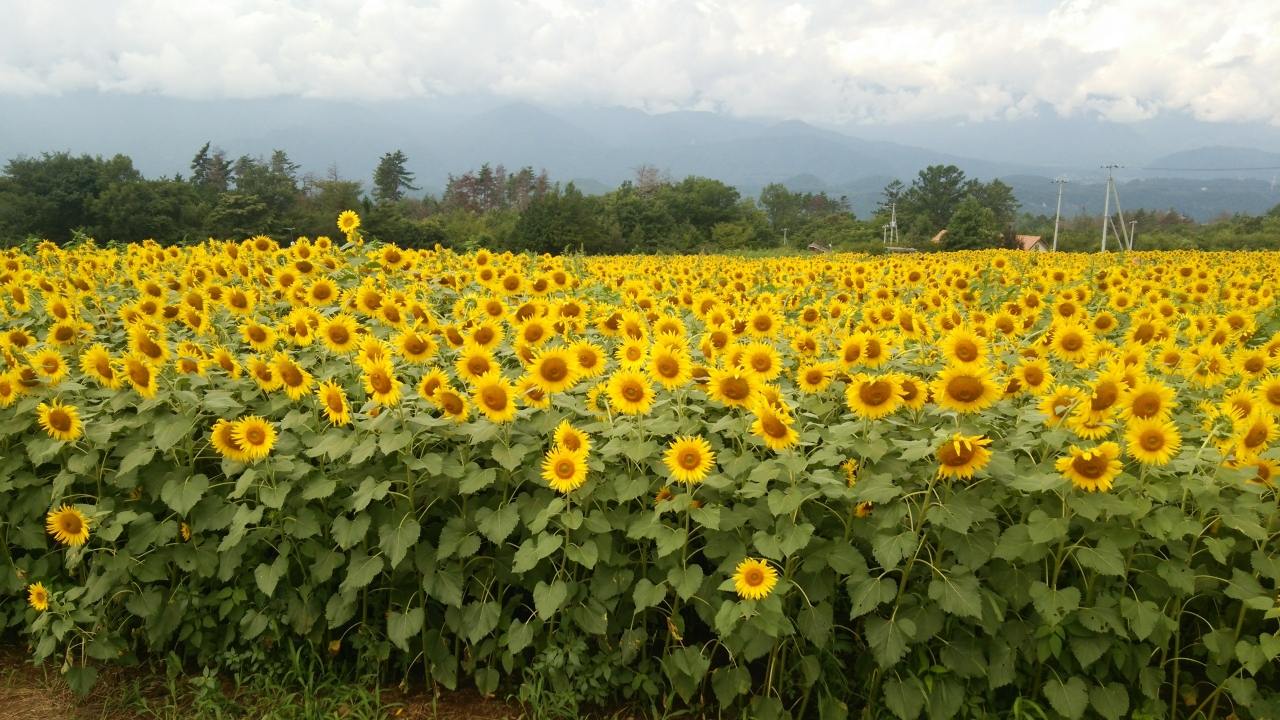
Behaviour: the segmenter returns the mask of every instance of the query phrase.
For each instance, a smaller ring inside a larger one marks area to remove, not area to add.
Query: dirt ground
[[[103,670],[92,692],[86,698],[76,699],[62,681],[55,665],[35,666],[21,648],[0,647],[0,720],[152,720],[155,716],[137,707],[136,700],[139,696],[161,704],[168,697],[163,678],[146,674],[135,669],[108,668]],[[524,715],[519,705],[494,698],[484,698],[473,690],[445,693],[434,700],[428,692],[404,693],[393,689],[382,692],[383,704],[389,708],[384,716],[398,720],[517,720]],[[339,718],[346,716],[340,708],[333,716]]]

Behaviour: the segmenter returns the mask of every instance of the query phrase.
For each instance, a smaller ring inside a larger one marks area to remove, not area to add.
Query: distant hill
[[[928,164],[954,164],[979,179],[1006,178],[1028,210],[1052,212],[1050,177],[1071,177],[1064,213],[1101,212],[1102,176],[1093,154],[1129,164],[1116,178],[1143,181],[1120,186],[1124,207],[1177,208],[1203,220],[1225,212],[1262,212],[1280,202],[1270,184],[1280,171],[1204,173],[1196,168],[1280,167],[1280,153],[1222,144],[1163,154],[1181,131],[1187,138],[1224,136],[1223,129],[1184,123],[1128,126],[1052,118],[1023,122],[957,123],[822,128],[796,120],[729,117],[709,112],[648,113],[628,108],[551,108],[475,97],[362,104],[292,98],[252,100],[191,101],[136,95],[83,95],[6,99],[0,106],[0,160],[51,150],[129,155],[147,176],[186,174],[192,156],[206,140],[238,157],[283,149],[307,172],[322,174],[333,164],[343,178],[368,181],[381,154],[403,149],[423,191],[439,194],[449,178],[486,163],[546,170],[555,181],[574,180],[585,192],[602,193],[633,177],[636,166],[653,165],[677,178],[692,174],[720,179],[752,197],[770,182],[782,182],[793,189],[846,196],[862,218],[873,212],[885,184],[895,178],[907,181]],[[1273,129],[1248,127],[1236,134],[1272,148]],[[1142,171],[1142,166],[1172,168],[1165,171]],[[983,155],[956,153],[956,147]]]

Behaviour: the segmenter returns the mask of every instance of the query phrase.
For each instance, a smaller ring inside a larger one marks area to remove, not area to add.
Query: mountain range
[[[954,164],[978,179],[1002,178],[1012,186],[1027,211],[1052,213],[1057,199],[1054,177],[1072,179],[1064,194],[1064,214],[1101,212],[1107,162],[1125,165],[1116,174],[1125,208],[1177,209],[1203,221],[1225,212],[1261,213],[1280,203],[1280,128],[1263,124],[1206,123],[1175,115],[1126,126],[1083,117],[1061,119],[1048,114],[1030,120],[818,127],[795,119],[731,117],[709,112],[650,113],[621,107],[550,107],[478,97],[359,104],[285,97],[256,100],[193,101],[141,95],[83,94],[54,97],[7,98],[0,106],[0,158],[58,150],[107,155],[126,153],[147,176],[185,174],[196,150],[208,140],[235,156],[283,149],[307,171],[320,174],[333,166],[342,177],[367,181],[381,154],[403,149],[423,191],[439,194],[449,177],[487,164],[546,169],[554,180],[573,181],[586,192],[603,192],[634,176],[636,166],[652,165],[676,178],[694,174],[717,178],[752,196],[772,181],[791,188],[847,196],[858,215],[871,213],[885,184],[896,178],[907,181],[928,164]]]

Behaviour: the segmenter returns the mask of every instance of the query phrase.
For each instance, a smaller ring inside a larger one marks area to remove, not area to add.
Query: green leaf
[[[634,611],[638,613],[643,610],[658,605],[665,597],[668,586],[665,582],[655,585],[646,578],[642,578],[635,583],[633,594]]]
[[[1090,689],[1089,694],[1090,703],[1097,712],[1109,720],[1117,720],[1127,713],[1129,706],[1129,696],[1124,686],[1120,683],[1112,683],[1105,686],[1096,686]]]
[[[332,537],[343,550],[348,550],[363,540],[371,523],[371,516],[365,512],[361,512],[353,519],[349,519],[345,516],[339,516],[334,519],[331,527]]]
[[[379,501],[385,498],[391,487],[391,481],[376,482],[371,476],[364,479],[349,500],[350,509],[357,512],[362,511],[373,501]]]
[[[886,669],[896,664],[906,654],[908,638],[915,634],[916,626],[912,621],[901,617],[889,620],[874,616],[867,619],[865,623],[865,636],[881,668]]]
[[[694,508],[689,511],[690,518],[704,527],[711,530],[718,530],[721,522],[721,509],[717,507],[702,506],[704,507]]]
[[[408,640],[421,632],[424,622],[424,611],[420,607],[411,609],[404,613],[399,613],[393,610],[388,615],[387,638],[404,652],[409,650]]]
[[[824,601],[815,605],[807,607],[798,614],[796,622],[798,628],[807,640],[820,647],[824,647],[832,640],[831,631],[833,627],[833,610],[830,603]]]
[[[185,477],[175,477],[166,481],[161,491],[161,499],[179,515],[186,515],[200,500],[209,487],[209,478],[202,473]]]
[[[942,677],[934,679],[928,698],[927,710],[930,720],[950,720],[959,710],[963,704],[965,695],[963,686],[947,677]]]
[[[474,471],[468,474],[459,484],[459,492],[464,495],[473,494],[493,484],[497,478],[496,470],[492,468]]]
[[[259,564],[255,569],[254,574],[257,585],[262,592],[269,597],[272,596],[279,580],[284,577],[288,569],[288,557],[284,555],[279,555],[275,562],[269,565],[265,563]]]
[[[1092,569],[1103,575],[1123,576],[1125,572],[1124,561],[1120,551],[1112,539],[1105,537],[1099,540],[1095,548],[1082,547],[1076,551],[1076,556],[1081,565]]]
[[[889,570],[895,567],[917,546],[919,539],[915,532],[907,531],[900,534],[891,536],[878,535],[872,539],[872,549],[873,555],[882,568]]]
[[[982,618],[982,599],[979,582],[973,575],[966,573],[943,573],[930,583],[929,592],[930,597],[937,601],[943,611],[957,616]]]
[[[701,587],[704,577],[703,569],[697,565],[690,565],[686,568],[673,567],[668,573],[667,581],[682,599],[687,601],[693,597]]]
[[[98,670],[95,666],[89,665],[81,666],[72,664],[65,667],[63,678],[76,697],[83,698],[90,692],[96,682],[98,675]]]
[[[895,485],[891,476],[886,474],[881,474],[862,479],[854,486],[854,500],[858,502],[869,501],[875,503],[885,503],[902,494],[902,489]]]
[[[336,489],[337,483],[336,478],[320,476],[303,490],[302,499],[307,500],[318,500],[327,498],[333,494]]]
[[[1153,601],[1137,601],[1126,596],[1121,598],[1120,605],[1121,614],[1128,622],[1130,630],[1138,640],[1145,640],[1154,631],[1157,622],[1162,615],[1158,606]]]
[[[155,447],[149,444],[143,444],[135,447],[126,454],[122,460],[117,472],[119,475],[123,475],[137,468],[142,467],[150,463],[154,457],[156,451]]]
[[[1044,693],[1051,705],[1059,714],[1072,720],[1078,720],[1082,717],[1089,702],[1089,695],[1085,681],[1079,677],[1073,676],[1065,683],[1056,677],[1050,678],[1044,685]]]
[[[339,429],[335,428],[326,432],[319,443],[304,452],[308,457],[318,457],[323,455],[333,460],[341,457],[350,451],[356,440],[355,435],[351,433],[346,433]]]
[[[734,667],[720,667],[712,672],[712,687],[718,701],[722,708],[726,708],[734,702],[738,696],[745,694],[751,690],[751,675],[745,666],[736,666]]]
[[[851,580],[848,587],[851,600],[851,607],[850,620],[873,611],[882,603],[892,601],[897,594],[897,584],[893,579],[884,577],[878,578],[864,577]]]
[[[477,513],[478,522],[477,527],[480,533],[486,537],[489,541],[495,544],[501,544],[515,529],[519,522],[519,514],[517,506],[513,503],[509,503],[485,515],[481,518],[481,514]]]
[[[889,680],[884,683],[884,696],[885,706],[901,720],[914,720],[924,707],[926,699],[919,682],[911,677],[904,681],[897,679]]]
[[[1069,613],[1078,609],[1081,595],[1079,589],[1071,586],[1055,589],[1040,581],[1036,581],[1031,584],[1029,591],[1036,608],[1043,619],[1050,625],[1057,625]]]
[[[508,447],[495,443],[491,452],[492,457],[499,462],[502,467],[509,471],[513,471],[520,466],[523,459],[531,448],[523,444],[516,444]]]
[[[342,593],[352,592],[366,586],[375,579],[382,570],[384,565],[384,561],[381,555],[367,555],[362,549],[351,552],[347,575],[339,589]]]
[[[562,606],[567,597],[568,587],[564,581],[556,580],[549,585],[544,582],[538,582],[534,590],[534,600],[535,608],[539,617],[544,620],[549,620]]]
[[[403,431],[396,433],[390,433],[382,435],[379,441],[379,448],[385,455],[391,455],[411,444],[413,439],[413,433],[408,431]]]
[[[477,643],[487,637],[497,628],[500,619],[501,605],[495,601],[470,603],[463,610],[463,633],[468,641],[473,644]]]
[[[385,524],[379,527],[380,547],[387,557],[390,568],[395,569],[418,540],[421,530],[419,522],[412,514],[406,513],[395,524]]]
[[[159,418],[155,423],[154,441],[157,448],[162,451],[166,451],[175,445],[179,440],[191,434],[191,421],[181,416],[170,416],[165,418]]]

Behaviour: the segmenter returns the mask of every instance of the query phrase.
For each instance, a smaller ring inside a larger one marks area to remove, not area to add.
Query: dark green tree
[[[1010,227],[1016,222],[1021,205],[1015,196],[1011,187],[997,178],[990,182],[976,186],[973,193],[981,205],[993,211],[998,226],[1002,229]]]
[[[542,253],[558,253],[581,250],[589,255],[608,251],[592,204],[592,199],[584,196],[571,181],[562,191],[556,187],[531,202],[516,222],[511,239],[512,249]]]
[[[982,249],[997,247],[1000,239],[1000,229],[994,212],[989,208],[984,207],[975,195],[970,195],[961,201],[952,214],[946,227],[946,234],[943,238],[941,248],[948,251]]]
[[[404,198],[404,190],[419,190],[413,183],[415,175],[406,168],[407,158],[402,151],[398,150],[393,153],[387,153],[381,159],[375,171],[373,181],[373,195],[375,200],[397,202]]]
[[[211,147],[211,143],[206,142],[193,159],[190,168],[192,172],[189,182],[194,186],[209,194],[215,194],[225,192],[229,190],[232,178],[232,164],[227,155],[221,148]]]
[[[39,157],[20,156],[8,162],[0,179],[0,234],[11,239],[20,239],[29,235],[50,240],[61,244],[71,240],[73,229],[92,233],[96,223],[95,204],[97,198],[113,184],[140,182],[142,177],[127,156],[117,155],[110,159],[85,154],[77,157],[65,152],[43,154]]]

